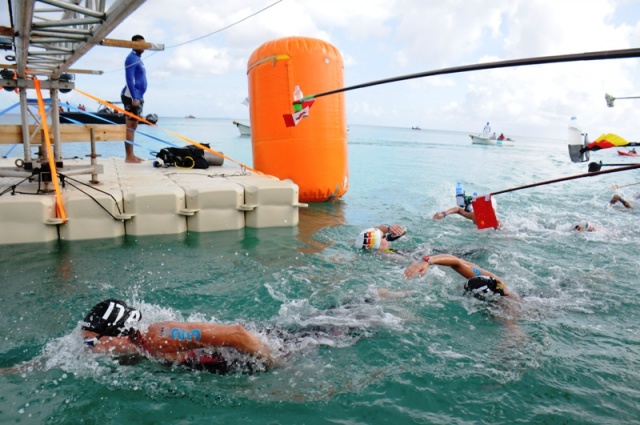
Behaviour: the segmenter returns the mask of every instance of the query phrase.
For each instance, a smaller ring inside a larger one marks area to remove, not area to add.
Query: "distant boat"
[[[250,136],[251,134],[251,129],[249,125],[247,125],[240,123],[236,121],[233,121],[233,124],[236,125],[239,131],[241,136]]]
[[[75,111],[59,112],[59,122],[63,124],[74,124],[78,123],[87,124],[125,124],[126,116],[123,114],[115,112],[105,106],[101,106],[97,111],[90,114],[83,111]],[[118,103],[120,104],[123,102],[110,102],[114,104]]]
[[[628,156],[637,157],[638,155],[636,151],[635,153],[635,150],[630,151],[626,151],[618,150],[617,153],[622,156]]]
[[[74,124],[78,123],[87,124],[125,124],[127,116],[121,113],[115,112],[105,106],[101,106],[96,112],[91,113],[77,111],[75,112],[59,112],[59,122],[62,124]],[[158,115],[154,113],[145,115],[145,120],[153,124],[157,123],[158,119]],[[110,102],[114,104],[121,104],[121,102]]]
[[[414,126],[416,127],[412,127],[412,130],[420,130],[422,129],[418,126]]]
[[[491,136],[487,134],[480,134],[478,135],[469,135],[472,140],[472,144],[488,145],[501,146],[514,146],[515,139],[507,138],[502,139]]]
[[[191,115],[189,115],[184,118],[191,119],[195,119],[195,116]]]

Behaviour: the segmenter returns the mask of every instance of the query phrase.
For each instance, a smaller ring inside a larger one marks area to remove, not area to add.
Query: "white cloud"
[[[251,54],[264,43],[281,37],[300,36],[324,39],[338,48],[344,57],[344,79],[347,86],[408,74],[491,61],[637,47],[640,36],[640,8],[632,0],[492,0],[322,0],[190,0],[177,7],[174,0],[147,1],[108,37],[128,39],[135,33],[143,34],[148,41],[165,44],[166,50],[142,55],[150,78],[145,108],[162,116],[193,115],[245,119],[250,113],[240,102],[248,94],[247,63]],[[610,130],[633,140],[640,120],[640,100],[617,100],[615,108],[606,108],[604,92],[620,97],[640,95],[639,59],[629,59],[555,64],[463,73],[396,82],[347,92],[346,107],[349,123],[475,131],[487,120],[510,134],[565,138],[568,118],[577,114],[591,135]],[[127,49],[96,47],[73,67],[105,70],[102,76],[77,75],[76,86],[97,96],[114,100],[125,82],[122,67]],[[0,107],[16,102],[9,93],[0,96]],[[72,92],[64,97],[78,103],[82,96]],[[6,17],[6,3],[0,5],[0,17]]]

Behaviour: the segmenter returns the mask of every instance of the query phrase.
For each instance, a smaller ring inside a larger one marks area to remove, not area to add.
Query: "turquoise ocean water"
[[[585,178],[496,196],[502,230],[477,230],[471,222],[456,216],[434,222],[432,214],[454,205],[456,180],[469,192],[485,193],[588,171],[586,165],[570,163],[564,133],[553,141],[519,136],[515,147],[472,146],[467,131],[437,131],[350,125],[349,140],[350,189],[341,201],[312,205],[301,211],[297,228],[251,229],[216,233],[10,246],[0,245],[0,367],[6,368],[38,357],[37,366],[19,373],[0,373],[0,423],[154,424],[158,423],[333,424],[516,424],[640,424],[640,290],[638,286],[640,242],[637,211],[607,206],[614,185],[633,184],[639,179],[635,171]],[[168,319],[240,323],[263,336],[283,361],[283,366],[262,374],[221,376],[178,369],[148,362],[128,366],[81,351],[78,322],[93,304],[107,297],[119,297],[142,310],[144,323]],[[424,278],[405,281],[402,272],[409,262],[355,251],[351,243],[361,229],[381,223],[400,223],[410,230],[395,246],[415,253],[454,252],[502,276],[524,299],[519,309],[462,296],[462,278],[447,268],[433,267]],[[240,136],[230,120],[161,118],[160,126],[205,143],[251,166],[251,140]],[[283,328],[292,331],[309,328],[324,330],[291,341],[268,329]],[[162,145],[139,134],[137,152],[145,156]],[[601,230],[590,234],[569,231],[578,219],[586,219]],[[123,156],[122,143],[99,143],[102,156]],[[403,298],[377,299],[377,288],[411,291]],[[604,150],[591,156],[606,163],[634,162]],[[88,146],[63,145],[64,156],[86,155]],[[140,131],[183,145],[158,129],[140,126]],[[622,189],[630,197],[639,186]],[[1,145],[3,156],[11,146]]]

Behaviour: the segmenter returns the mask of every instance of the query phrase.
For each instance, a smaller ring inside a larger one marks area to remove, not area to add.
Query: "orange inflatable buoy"
[[[329,43],[316,39],[301,37],[288,37],[265,43],[253,52],[248,61],[248,79],[253,160],[255,169],[282,179],[290,179],[299,186],[299,201],[304,202],[320,202],[340,198],[348,190],[348,167],[346,119],[343,93],[324,96],[316,99],[307,117],[302,119],[296,126],[286,127],[282,114],[293,113],[293,95],[296,85],[307,96],[343,87],[343,61],[340,52]]]

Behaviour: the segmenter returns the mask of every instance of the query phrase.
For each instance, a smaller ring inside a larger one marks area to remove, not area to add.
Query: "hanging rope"
[[[40,86],[40,81],[35,77],[33,77],[34,87],[36,91],[38,102],[38,108],[42,125],[46,150],[48,158],[49,169],[54,187],[56,199],[56,207],[57,217],[61,219],[64,224],[67,220],[67,218],[60,187],[55,161],[51,144],[45,108]]]

